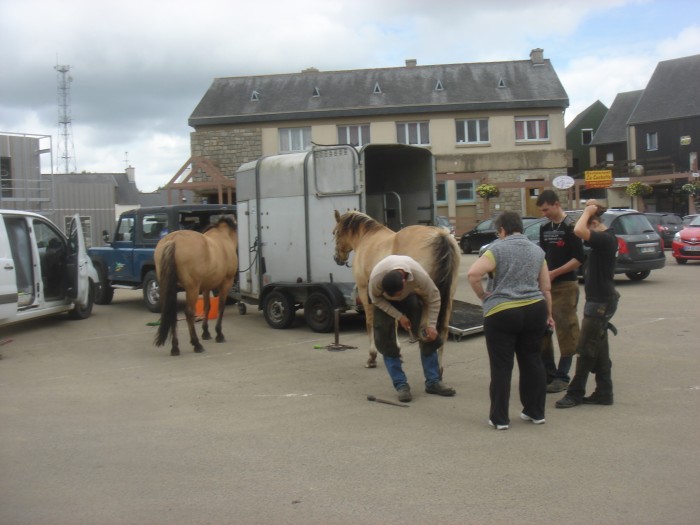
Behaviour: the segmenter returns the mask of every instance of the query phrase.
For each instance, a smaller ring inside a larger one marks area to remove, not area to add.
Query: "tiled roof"
[[[622,93],[618,93],[596,132],[590,146],[627,142],[627,127],[628,121],[638,102],[645,90],[638,90]]]

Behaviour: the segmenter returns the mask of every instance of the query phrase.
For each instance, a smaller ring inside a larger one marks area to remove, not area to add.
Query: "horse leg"
[[[177,321],[173,324],[173,328],[171,330],[171,356],[179,356],[180,354],[179,344],[177,336]]]
[[[365,365],[366,368],[376,368],[377,351],[374,339],[373,320],[374,314],[373,310],[374,306],[369,303],[368,294],[368,290],[364,288],[359,290],[359,294],[365,313],[366,327],[370,342],[369,351],[369,357]]]
[[[194,352],[199,353],[204,352],[204,349],[200,342],[195,329],[195,305],[199,294],[197,289],[190,291],[186,291],[186,299],[185,314],[190,336],[190,342],[194,348]]]
[[[217,320],[215,327],[216,336],[215,341],[218,343],[224,342],[225,338],[222,331],[222,322],[224,311],[226,304],[227,294],[233,285],[233,280],[224,283],[219,289],[219,308]],[[226,290],[226,293],[223,293],[222,290]]]
[[[202,322],[202,340],[210,340],[211,336],[208,327],[208,323],[210,308],[210,294],[208,290],[203,290],[202,292],[203,302],[204,318]]]

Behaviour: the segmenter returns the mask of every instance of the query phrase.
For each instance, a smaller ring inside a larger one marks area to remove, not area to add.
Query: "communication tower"
[[[70,99],[70,85],[73,79],[69,75],[70,65],[56,65],[54,69],[57,71],[58,93],[58,112],[59,138],[57,152],[57,167],[64,167],[64,173],[77,172],[76,166],[75,155],[72,132],[71,106]]]

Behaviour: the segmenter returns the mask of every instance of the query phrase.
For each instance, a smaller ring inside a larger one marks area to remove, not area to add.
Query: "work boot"
[[[583,404],[606,405],[613,405],[613,399],[612,394],[610,397],[606,397],[598,395],[595,392],[589,396],[582,399]]]
[[[561,379],[555,379],[547,385],[547,393],[557,393],[565,390],[568,386],[568,382]]]
[[[581,401],[576,399],[568,394],[566,394],[562,399],[558,400],[555,404],[555,408],[570,408],[581,404]]]
[[[440,381],[439,381],[426,386],[425,391],[430,394],[432,394],[449,397],[453,396],[457,393],[454,389],[445,385]]]
[[[397,389],[398,396],[398,400],[404,403],[409,402],[412,400],[412,396],[409,385],[405,385]]]

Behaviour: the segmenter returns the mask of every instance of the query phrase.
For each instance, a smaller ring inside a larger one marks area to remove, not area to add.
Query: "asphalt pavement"
[[[95,307],[92,318],[74,322],[62,316],[0,328],[0,525],[288,524],[292,525],[401,524],[635,524],[697,524],[700,520],[700,360],[698,299],[700,262],[678,266],[668,253],[668,266],[641,282],[615,279],[622,297],[614,321],[620,335],[611,339],[615,405],[554,409],[561,394],[548,394],[545,425],[520,421],[516,365],[511,396],[511,429],[497,432],[487,425],[489,368],[483,335],[446,343],[444,381],[458,391],[453,399],[424,394],[418,349],[401,333],[405,366],[415,397],[408,408],[368,401],[366,396],[397,400],[385,369],[365,369],[367,338],[359,315],[342,316],[340,344],[358,347],[330,352],[333,334],[317,334],[305,327],[301,313],[291,330],[272,330],[253,306],[243,316],[232,306],[224,312],[225,343],[205,342],[205,354],[192,353],[183,321],[180,326],[181,357],[171,357],[168,349],[153,346],[157,316],[144,309],[139,291],[116,290],[114,304]],[[476,302],[464,275],[476,256],[463,254],[457,298]]]

